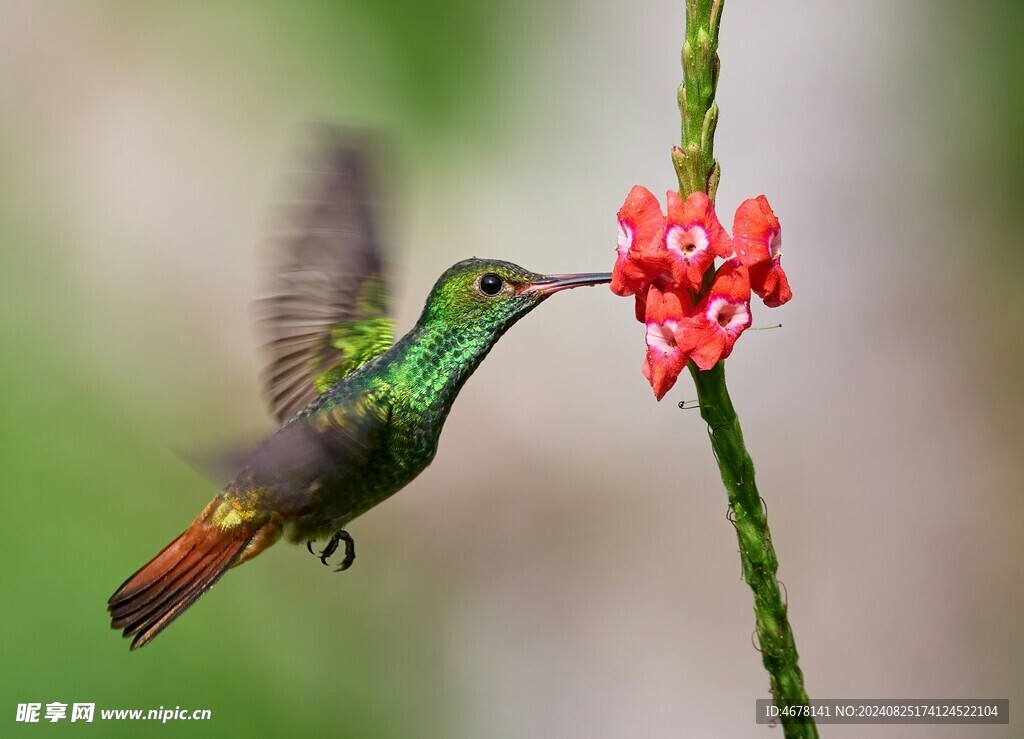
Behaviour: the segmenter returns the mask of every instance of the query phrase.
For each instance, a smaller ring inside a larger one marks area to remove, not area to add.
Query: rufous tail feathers
[[[107,602],[112,628],[123,630],[124,637],[133,637],[131,650],[145,646],[178,617],[216,583],[228,568],[249,559],[274,542],[280,536],[280,524],[274,520],[244,520],[223,496],[218,496],[186,530],[120,586]]]

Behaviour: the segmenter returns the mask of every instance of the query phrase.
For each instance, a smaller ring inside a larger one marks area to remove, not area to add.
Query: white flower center
[[[708,248],[708,238],[706,232],[698,226],[693,226],[688,229],[678,225],[673,225],[666,234],[666,245],[669,250],[680,252],[686,259],[704,251]]]
[[[745,326],[749,319],[749,312],[747,306],[743,303],[734,303],[724,298],[716,298],[709,303],[705,316],[710,322],[716,323],[727,332],[739,329]]]
[[[676,321],[667,321],[663,324],[647,324],[646,331],[646,342],[649,347],[660,351],[664,354],[670,354],[676,350],[677,346],[675,336]]]
[[[617,249],[620,253],[624,253],[632,246],[634,231],[631,226],[620,219],[618,222],[618,229]]]

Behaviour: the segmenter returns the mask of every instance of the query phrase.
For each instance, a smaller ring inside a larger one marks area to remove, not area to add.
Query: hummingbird
[[[443,425],[461,388],[507,329],[557,291],[610,282],[610,273],[542,275],[503,260],[471,258],[458,262],[438,278],[414,327],[396,342],[388,313],[387,287],[369,179],[367,148],[334,128],[324,134],[315,185],[306,203],[293,214],[290,230],[279,241],[281,260],[271,277],[272,293],[262,303],[265,315],[261,323],[269,356],[263,389],[280,427],[243,459],[239,471],[184,531],[116,590],[107,602],[112,627],[132,639],[131,650],[145,646],[218,582],[227,570],[248,561],[285,536],[294,543],[305,541],[312,554],[314,540],[328,539],[318,558],[325,564],[344,543],[344,556],[337,570],[347,569],[355,559],[355,544],[345,526],[410,483],[434,460]]]

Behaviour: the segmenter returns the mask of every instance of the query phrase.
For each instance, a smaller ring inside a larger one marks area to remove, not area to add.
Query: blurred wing
[[[279,422],[286,421],[332,384],[388,348],[393,340],[393,323],[388,317],[384,261],[374,220],[375,205],[368,182],[370,163],[367,142],[355,143],[355,136],[333,128],[319,132],[306,200],[297,204],[277,245],[280,262],[273,272],[270,295],[262,301],[261,327],[265,333],[268,362],[264,377],[265,391],[272,410]]]
[[[260,489],[264,504],[277,511],[308,509],[315,504],[315,494],[320,482],[364,463],[379,445],[387,430],[391,416],[391,403],[384,395],[365,388],[343,398],[335,404],[313,409],[288,423],[271,436],[251,454],[236,481],[244,489]]]

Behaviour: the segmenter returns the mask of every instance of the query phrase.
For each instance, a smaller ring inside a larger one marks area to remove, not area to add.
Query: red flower
[[[752,290],[762,297],[767,306],[776,307],[789,301],[793,296],[786,276],[781,264],[782,233],[780,224],[764,195],[744,201],[736,211],[733,232],[737,255],[744,265],[750,267],[750,282]]]
[[[763,300],[767,307],[778,307],[789,301],[792,297],[792,292],[786,275],[781,265],[780,257],[776,257],[768,262],[758,264],[749,268],[750,274],[751,287]]]
[[[751,325],[750,298],[750,282],[748,269],[735,258],[724,263],[719,269],[708,293],[697,308],[694,315],[679,322],[676,330],[677,344],[703,370],[711,369],[717,362],[729,356],[737,339]]]
[[[656,197],[643,186],[636,185],[631,190],[618,214],[619,234],[617,244],[618,255],[612,274],[611,288],[614,293],[625,296],[637,293],[650,280],[644,267],[637,263],[636,259],[641,251],[656,247],[661,240],[665,223],[665,218]]]
[[[690,355],[680,347],[677,340],[677,328],[693,310],[692,303],[685,290],[663,290],[656,284],[652,284],[647,291],[646,310],[646,335],[647,351],[643,369],[644,375],[652,385],[656,397],[659,401],[674,384],[688,361]]]
[[[618,214],[619,232],[617,261],[612,273],[611,290],[621,296],[635,295],[635,317],[645,325],[647,350],[643,370],[659,401],[673,385],[690,359],[702,370],[708,370],[730,355],[739,336],[751,325],[750,294],[755,291],[770,308],[791,300],[793,294],[781,265],[781,226],[764,196],[744,201],[735,213],[733,238],[729,236],[718,219],[711,199],[703,192],[692,193],[684,201],[675,190],[667,193],[668,216],[663,215],[656,197],[644,187],[634,185]],[[724,260],[706,294],[701,290],[705,276],[719,257]]]
[[[667,191],[668,214],[663,244],[660,249],[642,252],[637,260],[649,269],[666,269],[671,275],[672,281],[681,286],[696,290],[700,287],[705,272],[713,264],[716,257],[727,258],[733,253],[730,240],[716,215],[712,201],[704,192],[692,192],[684,202],[676,191]]]
[[[635,313],[637,321],[641,323],[646,323],[646,305],[649,288],[655,286],[663,292],[675,287],[669,273],[663,270],[652,276],[649,270],[645,273],[645,277],[648,281],[635,293]],[[692,306],[692,300],[686,295],[685,300]]]

